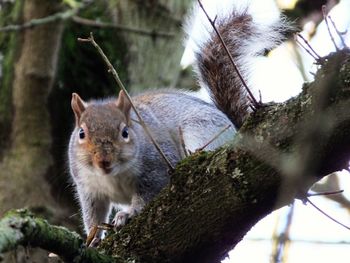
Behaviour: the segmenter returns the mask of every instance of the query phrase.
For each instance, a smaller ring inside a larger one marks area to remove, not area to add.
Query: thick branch
[[[295,197],[300,196],[315,182],[330,173],[347,167],[350,154],[350,94],[349,90],[350,76],[350,58],[348,50],[329,57],[313,84],[305,86],[303,91],[299,96],[281,104],[272,104],[258,110],[241,129],[234,145],[209,153],[202,153],[192,156],[181,163],[172,175],[172,182],[152,203],[147,206],[142,214],[118,232],[106,238],[101,247],[108,254],[132,257],[141,262],[217,262],[242,239],[249,229],[261,219],[272,211],[291,202]]]
[[[84,243],[82,239],[79,235],[64,228],[50,225],[46,220],[35,218],[27,210],[16,210],[6,214],[0,222],[0,253],[2,253],[13,250],[19,245],[39,247],[55,253],[59,255],[67,262],[80,262],[85,263],[92,262],[111,263],[124,262],[99,253],[94,249],[84,247]]]

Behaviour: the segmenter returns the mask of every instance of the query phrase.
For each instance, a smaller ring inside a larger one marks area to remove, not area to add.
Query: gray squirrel
[[[127,209],[116,213],[113,223],[117,226],[124,225],[128,219],[138,214],[148,202],[154,198],[169,181],[168,167],[139,123],[124,92],[120,91],[119,97],[100,100],[83,101],[76,93],[72,95],[71,105],[75,115],[75,127],[70,139],[68,152],[70,172],[74,182],[81,207],[85,231],[87,235],[93,227],[107,221],[111,208],[115,204],[127,205]],[[205,150],[212,150],[230,141],[249,113],[249,100],[242,84],[217,36],[203,15],[199,14],[188,23],[192,27],[189,34],[190,42],[195,43],[195,67],[200,85],[208,90],[215,104],[207,103],[188,91],[174,90],[161,90],[146,92],[132,98],[135,105],[152,134],[173,166],[185,156],[182,141],[187,149],[192,152],[204,145],[225,127],[231,125],[220,137],[206,147]],[[218,29],[243,76],[248,79],[254,59],[273,48],[283,40],[283,35],[288,25],[280,16],[273,16],[261,20],[250,6],[242,6],[242,1],[230,1],[230,8],[226,7],[223,13],[218,12],[215,22]],[[181,139],[179,127],[183,133]]]

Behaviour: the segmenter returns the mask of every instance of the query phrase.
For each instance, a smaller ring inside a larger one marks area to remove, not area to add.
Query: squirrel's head
[[[130,168],[137,153],[137,149],[136,136],[132,129],[130,116],[131,104],[123,91],[120,91],[118,98],[102,101],[93,101],[88,103],[82,100],[77,93],[73,93],[71,104],[75,117],[76,128],[73,133],[77,156],[79,163],[83,164],[85,168],[97,170],[99,174],[106,175],[116,175]]]

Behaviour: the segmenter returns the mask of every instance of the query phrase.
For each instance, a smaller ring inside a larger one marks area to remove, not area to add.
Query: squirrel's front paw
[[[130,220],[131,216],[129,212],[122,211],[118,211],[115,216],[112,222],[112,223],[116,229],[117,228],[123,226]]]

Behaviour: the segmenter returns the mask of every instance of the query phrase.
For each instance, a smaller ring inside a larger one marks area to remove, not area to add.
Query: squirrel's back
[[[178,141],[180,134],[180,128],[183,133],[182,135],[186,149],[192,152],[201,147],[226,127],[230,125],[228,130],[212,143],[208,145],[205,149],[210,150],[214,149],[231,139],[235,131],[234,126],[225,114],[219,110],[212,104],[210,104],[196,97],[193,93],[185,91],[167,89],[161,90],[149,91],[132,98],[136,106],[140,111],[147,124],[147,120],[152,124],[156,123],[162,133],[169,133],[171,137]]]

